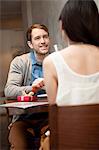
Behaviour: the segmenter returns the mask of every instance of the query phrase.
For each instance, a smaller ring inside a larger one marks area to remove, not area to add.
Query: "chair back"
[[[49,121],[51,133],[50,142],[50,146],[51,150],[99,150],[99,104],[96,104],[92,105],[88,105],[70,106],[63,106],[59,107],[55,105],[49,107]]]
[[[4,91],[0,91],[0,97],[4,97],[5,95],[4,96]]]

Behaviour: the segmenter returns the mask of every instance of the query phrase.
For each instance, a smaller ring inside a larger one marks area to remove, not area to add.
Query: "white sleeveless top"
[[[73,105],[86,104],[99,103],[99,72],[89,75],[81,75],[75,72],[68,66],[64,60],[63,56],[58,52],[55,52],[51,54],[50,57],[56,69],[58,80],[58,88],[56,100],[56,104],[60,106],[63,105]]]

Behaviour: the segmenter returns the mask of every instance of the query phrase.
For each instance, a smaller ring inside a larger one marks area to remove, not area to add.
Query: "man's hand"
[[[44,78],[37,78],[39,79],[35,79],[32,85],[32,90],[33,92],[37,92],[37,90],[41,89],[44,85]]]

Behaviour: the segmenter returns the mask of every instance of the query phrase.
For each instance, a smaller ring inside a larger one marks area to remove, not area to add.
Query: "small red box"
[[[17,96],[17,101],[22,102],[26,102],[37,101],[37,96]]]

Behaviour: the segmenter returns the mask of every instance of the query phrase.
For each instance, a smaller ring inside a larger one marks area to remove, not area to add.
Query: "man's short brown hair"
[[[45,30],[48,34],[49,37],[49,32],[47,27],[45,25],[41,24],[33,24],[32,26],[28,28],[26,35],[27,39],[27,41],[31,41],[31,33],[34,28],[41,29]]]

